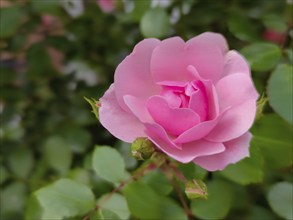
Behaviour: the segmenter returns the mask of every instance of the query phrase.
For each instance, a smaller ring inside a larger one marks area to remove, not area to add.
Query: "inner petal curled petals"
[[[224,143],[225,149],[225,151],[220,153],[208,156],[199,157],[194,159],[194,163],[209,171],[223,170],[228,164],[235,163],[248,156],[249,156],[249,144],[251,140],[252,136],[249,132],[248,132],[243,135],[233,140]]]
[[[171,157],[178,161],[183,163],[187,163],[191,161],[195,158],[201,156],[210,155],[214,154],[219,153],[225,150],[225,146],[221,143],[217,143],[211,142],[205,140],[201,140],[182,145],[179,150],[170,139],[165,131],[160,125],[156,124],[145,124],[146,129],[145,131],[149,138],[158,148]]]
[[[174,109],[169,106],[167,102],[163,97],[159,96],[152,96],[147,102],[147,108],[150,114],[156,123],[160,124],[167,132],[173,135],[177,136],[179,135],[188,129],[194,126],[200,122],[200,120],[199,116],[195,112],[190,109],[184,108],[178,108]]]
[[[212,120],[202,122],[195,126],[187,130],[177,137],[174,141],[176,143],[185,143],[198,140],[203,138],[209,134],[214,128],[221,119],[222,118],[224,114],[223,113],[219,115],[219,116]]]
[[[156,39],[145,39],[136,45],[132,53],[123,60],[118,66],[115,72],[114,79],[115,90],[118,91],[116,94],[117,99],[121,107],[125,110],[130,112],[127,106],[124,102],[123,96],[127,95],[132,95],[137,97],[146,99],[151,96],[159,93],[160,87],[156,84],[154,82],[151,76],[150,69],[150,63],[151,57],[153,53],[154,48],[160,44],[160,41]]]
[[[200,81],[195,81],[192,83],[195,88],[197,88],[197,89],[191,96],[189,104],[189,108],[190,108],[196,112],[200,117],[201,121],[203,121],[207,120],[208,116],[208,107],[209,109],[208,103],[208,99],[205,88],[202,82]]]
[[[130,143],[134,141],[138,137],[146,137],[146,134],[144,132],[144,127],[142,123],[135,117],[131,114],[122,109],[117,101],[115,94],[114,86],[113,83],[100,100],[101,106],[99,109],[99,119],[102,125],[113,135],[117,138]]]
[[[181,106],[182,102],[181,98],[171,89],[163,89],[160,94],[161,95],[166,99],[171,108],[179,108]]]
[[[205,88],[208,105],[208,112],[206,121],[207,120],[212,120],[216,118],[220,114],[219,105],[219,101],[216,89],[212,82],[209,80],[204,80],[200,82],[202,82]]]

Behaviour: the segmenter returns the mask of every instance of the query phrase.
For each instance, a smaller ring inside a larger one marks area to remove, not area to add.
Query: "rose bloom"
[[[229,51],[225,38],[221,34],[207,32],[197,36],[185,42],[179,37],[174,37],[161,41],[157,39],[146,39],[137,44],[132,53],[121,62],[115,71],[114,82],[100,100],[101,104],[99,111],[101,124],[114,136],[126,142],[132,142],[138,137],[146,137],[152,141],[158,149],[178,161],[184,163],[193,162],[207,170],[212,171],[224,169],[228,164],[237,162],[245,157],[249,156],[249,144],[252,136],[248,131],[252,125],[256,114],[256,101],[259,96],[253,84],[248,63],[239,53],[233,50]]]

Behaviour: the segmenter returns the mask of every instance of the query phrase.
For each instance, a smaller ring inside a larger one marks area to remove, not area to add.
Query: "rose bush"
[[[256,112],[256,102],[258,95],[251,78],[249,65],[241,55],[233,50],[229,50],[225,39],[221,34],[207,32],[197,36],[185,42],[179,37],[174,37],[161,41],[157,39],[146,39],[137,44],[131,54],[124,59],[116,69],[113,83],[101,99],[101,106],[99,110],[101,124],[116,137],[126,142],[132,142],[138,137],[146,137],[154,143],[157,148],[176,160],[184,163],[193,162],[210,171],[221,170],[229,164],[234,163],[249,155],[249,144],[252,136],[248,131],[254,120]]]

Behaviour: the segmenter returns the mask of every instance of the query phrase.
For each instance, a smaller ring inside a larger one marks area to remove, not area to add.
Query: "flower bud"
[[[131,148],[132,150],[132,156],[139,160],[144,160],[150,158],[155,150],[154,145],[151,141],[146,138],[137,138],[132,144]]]
[[[202,180],[190,180],[192,181],[187,181],[185,185],[185,192],[188,198],[190,199],[203,198],[207,199],[208,194],[207,192],[207,188],[205,184]]]

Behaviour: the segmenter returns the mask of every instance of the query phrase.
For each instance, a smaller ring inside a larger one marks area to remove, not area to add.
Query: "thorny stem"
[[[182,205],[185,213],[187,216],[189,220],[193,220],[195,219],[185,200],[181,190],[178,184],[177,178],[183,181],[185,183],[187,180],[172,162],[168,160],[167,163],[162,166],[161,169],[164,173],[171,184],[175,190]],[[168,169],[172,172],[170,173],[169,171],[168,173]],[[175,176],[176,178],[173,177]]]

